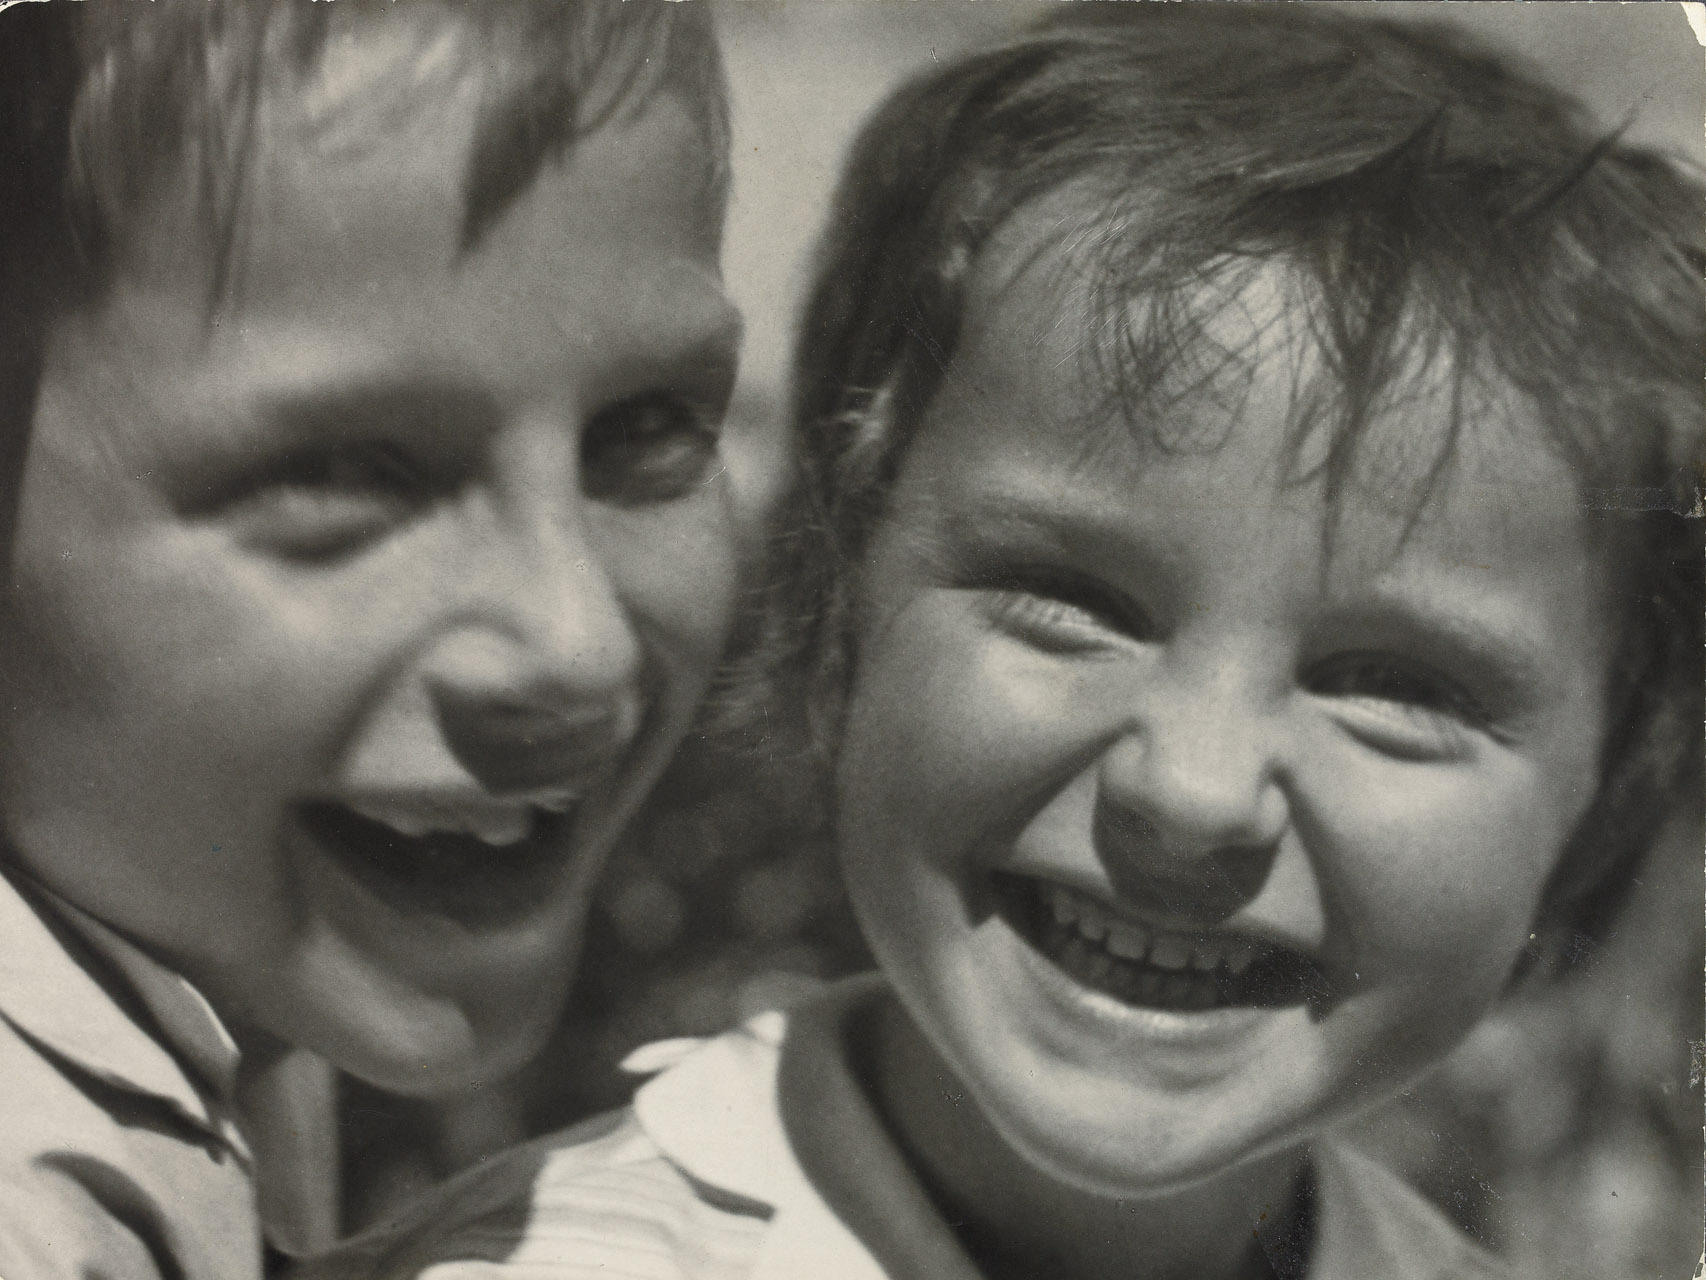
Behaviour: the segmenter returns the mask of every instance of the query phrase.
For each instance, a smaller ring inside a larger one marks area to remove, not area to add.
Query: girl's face
[[[1128,1195],[1179,1187],[1295,1142],[1366,1099],[1379,1098],[1448,1051],[1498,995],[1526,941],[1547,877],[1595,788],[1610,640],[1606,584],[1578,514],[1571,479],[1508,414],[1473,422],[1453,472],[1404,538],[1411,503],[1350,492],[1331,556],[1322,551],[1327,510],[1318,485],[1281,483],[1280,444],[1304,362],[1259,316],[1278,314],[1273,279],[1219,312],[1214,337],[1245,355],[1248,384],[1219,382],[1175,411],[1177,435],[1217,446],[1162,451],[1080,393],[1079,313],[1061,306],[1063,265],[1049,253],[1013,280],[1003,271],[1027,246],[985,254],[961,346],[905,462],[867,562],[857,668],[838,774],[838,827],[847,880],[866,935],[912,1018],[1005,1139],[1030,1161],[1089,1191]],[[1404,468],[1404,443],[1432,443],[1445,407],[1419,398],[1377,427],[1376,454]]]
[[[554,1019],[577,955],[588,896],[605,858],[684,732],[723,644],[735,587],[737,524],[719,455],[718,426],[733,376],[738,323],[718,280],[712,213],[684,175],[704,168],[688,111],[667,97],[581,141],[512,204],[472,251],[460,251],[463,187],[478,94],[448,93],[382,138],[331,139],[316,151],[263,132],[238,262],[239,297],[208,326],[204,268],[174,209],[134,235],[109,295],[55,332],[24,472],[8,604],[0,618],[0,784],[10,839],[30,873],[184,971],[233,1020],[316,1050],[390,1089],[425,1092],[501,1071],[531,1049]],[[365,77],[367,44],[336,45],[327,83]]]

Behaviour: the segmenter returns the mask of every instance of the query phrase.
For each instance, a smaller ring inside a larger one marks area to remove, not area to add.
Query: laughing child
[[[315,1175],[268,1164],[250,1108],[289,1051],[301,1047],[382,1088],[420,1095],[496,1077],[533,1050],[553,1021],[573,971],[589,894],[603,861],[685,731],[721,649],[735,591],[737,527],[717,454],[739,328],[717,272],[727,146],[722,72],[702,11],[657,3],[320,5],[191,0],[157,5],[22,5],[0,16],[0,395],[5,578],[0,630],[0,1276],[243,1279],[262,1270],[261,1203],[275,1244],[302,1247],[325,1228],[325,1207],[289,1202]]]
[[[1396,1093],[1445,1056],[1517,977],[1608,916],[1680,781],[1699,722],[1701,546],[1689,509],[1702,451],[1700,193],[1664,161],[1595,134],[1574,104],[1447,36],[1283,7],[1123,5],[1078,14],[906,86],[871,120],[853,151],[805,319],[795,409],[804,472],[785,531],[776,636],[833,754],[835,827],[847,884],[881,973],[711,1042],[644,1050],[636,1105],[470,1178],[354,1274],[745,1277],[1395,1280],[1489,1274],[1496,1264],[1402,1182],[1333,1139],[1337,1124]]]

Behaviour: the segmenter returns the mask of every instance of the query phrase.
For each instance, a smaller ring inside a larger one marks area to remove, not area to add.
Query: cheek
[[[287,597],[264,591],[217,557],[199,554],[196,539],[139,525],[122,538],[81,540],[71,558],[55,556],[34,533],[19,544],[17,592],[9,603],[4,636],[7,707],[0,757],[6,823],[24,857],[44,879],[97,913],[170,950],[231,955],[235,948],[263,948],[287,897],[274,856],[283,803],[311,772],[317,751],[335,734],[348,693],[339,694],[338,671],[349,655],[323,654],[292,640],[293,624],[312,625]],[[200,886],[193,900],[184,898],[185,884]]]
[[[699,682],[708,678],[721,654],[731,627],[743,569],[739,529],[721,492],[708,492],[698,498],[656,511],[614,514],[601,524],[597,545],[613,585],[649,644],[671,663],[675,675]]]
[[[372,629],[378,613],[371,598],[334,628],[325,606],[275,584],[186,537],[159,539],[136,554],[110,556],[109,568],[70,573],[36,587],[22,600],[23,608],[38,609],[45,624],[33,635],[35,655],[60,676],[50,694],[58,704],[141,730],[157,722],[164,746],[174,743],[256,754],[327,711],[321,704],[340,686],[340,674],[360,665],[371,646],[361,632]]]
[[[1356,966],[1367,976],[1497,991],[1523,947],[1542,891],[1567,833],[1556,800],[1528,767],[1510,766],[1421,772],[1387,765],[1363,775],[1348,772],[1339,779],[1341,794],[1358,796],[1321,840],[1332,913],[1346,924]]]
[[[930,861],[944,861],[977,849],[999,850],[1016,837],[1030,816],[1074,770],[1088,736],[1078,685],[1054,663],[986,634],[950,592],[918,596],[863,643],[839,759],[840,826],[853,843],[922,844]]]
[[[416,612],[395,610],[384,593],[308,589],[279,570],[258,568],[210,531],[161,518],[22,528],[16,556],[17,587],[8,607],[4,639],[10,712],[5,725],[7,816],[23,838],[58,847],[128,846],[138,863],[153,859],[195,875],[228,875],[244,851],[260,854],[275,835],[281,804],[323,769],[395,638],[384,633]]]

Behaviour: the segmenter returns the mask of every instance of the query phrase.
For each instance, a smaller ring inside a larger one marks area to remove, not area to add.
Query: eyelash
[[[1457,682],[1429,667],[1377,652],[1354,652],[1336,656],[1306,674],[1305,685],[1313,693],[1335,700],[1352,715],[1352,731],[1371,739],[1383,749],[1403,757],[1430,758],[1457,750],[1463,732],[1489,729],[1494,719],[1480,702]]]
[[[1329,702],[1344,728],[1373,749],[1395,758],[1419,762],[1446,762],[1460,758],[1470,748],[1472,733],[1497,732],[1498,717],[1462,683],[1431,665],[1377,649],[1339,653],[1302,671],[1297,684],[1304,692]],[[1060,655],[1091,654],[1123,642],[1148,643],[1159,636],[1155,624],[1134,602],[1099,579],[1049,565],[1015,567],[1004,564],[967,574],[960,585],[978,593],[988,621],[1001,632],[1041,652]]]
[[[1493,719],[1482,704],[1459,683],[1429,667],[1376,651],[1358,651],[1334,656],[1303,674],[1305,689],[1349,707],[1354,732],[1401,758],[1429,759],[1457,752],[1463,731],[1488,729]],[[1000,629],[1045,652],[1068,654],[1093,651],[1116,639],[1150,640],[1156,631],[1140,609],[1099,582],[1053,569],[1010,569],[971,577],[965,585],[986,593],[988,618]]]
[[[1484,718],[1478,703],[1454,681],[1435,672],[1377,652],[1359,652],[1336,656],[1311,673],[1311,685],[1332,685],[1336,677],[1342,681],[1355,677],[1374,677],[1368,683],[1373,688],[1349,690],[1350,696],[1366,696],[1479,721]]]
[[[427,503],[442,486],[417,462],[388,442],[366,442],[338,448],[308,450],[286,457],[222,504],[236,517],[242,535],[285,559],[306,563],[329,561],[351,553],[403,522]]]
[[[289,457],[269,476],[269,482],[280,487],[357,492],[411,492],[423,487],[423,472],[398,448],[384,441],[328,450],[307,452]]]
[[[1094,579],[1052,568],[1010,568],[967,584],[988,593],[988,610],[992,622],[1030,644],[1049,652],[1077,652],[1098,648],[1111,637],[1145,638],[1152,630],[1144,616],[1127,600]]]

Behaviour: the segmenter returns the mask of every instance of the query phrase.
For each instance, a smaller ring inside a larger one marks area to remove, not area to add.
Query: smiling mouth
[[[309,802],[299,807],[300,824],[316,845],[368,890],[395,906],[447,917],[469,925],[490,924],[537,907],[565,854],[564,836],[579,806],[546,807],[530,805],[454,820],[448,817],[408,819],[369,805],[359,807],[329,800]]]
[[[1134,1007],[1176,1012],[1195,1012],[1234,1007],[1277,1008],[1318,1002],[1326,997],[1329,987],[1319,964],[1306,955],[1274,943],[1231,933],[1175,931],[1140,922],[1116,912],[1100,900],[1053,882],[1020,875],[998,874],[993,877],[998,915],[1028,944],[1079,984]]]

